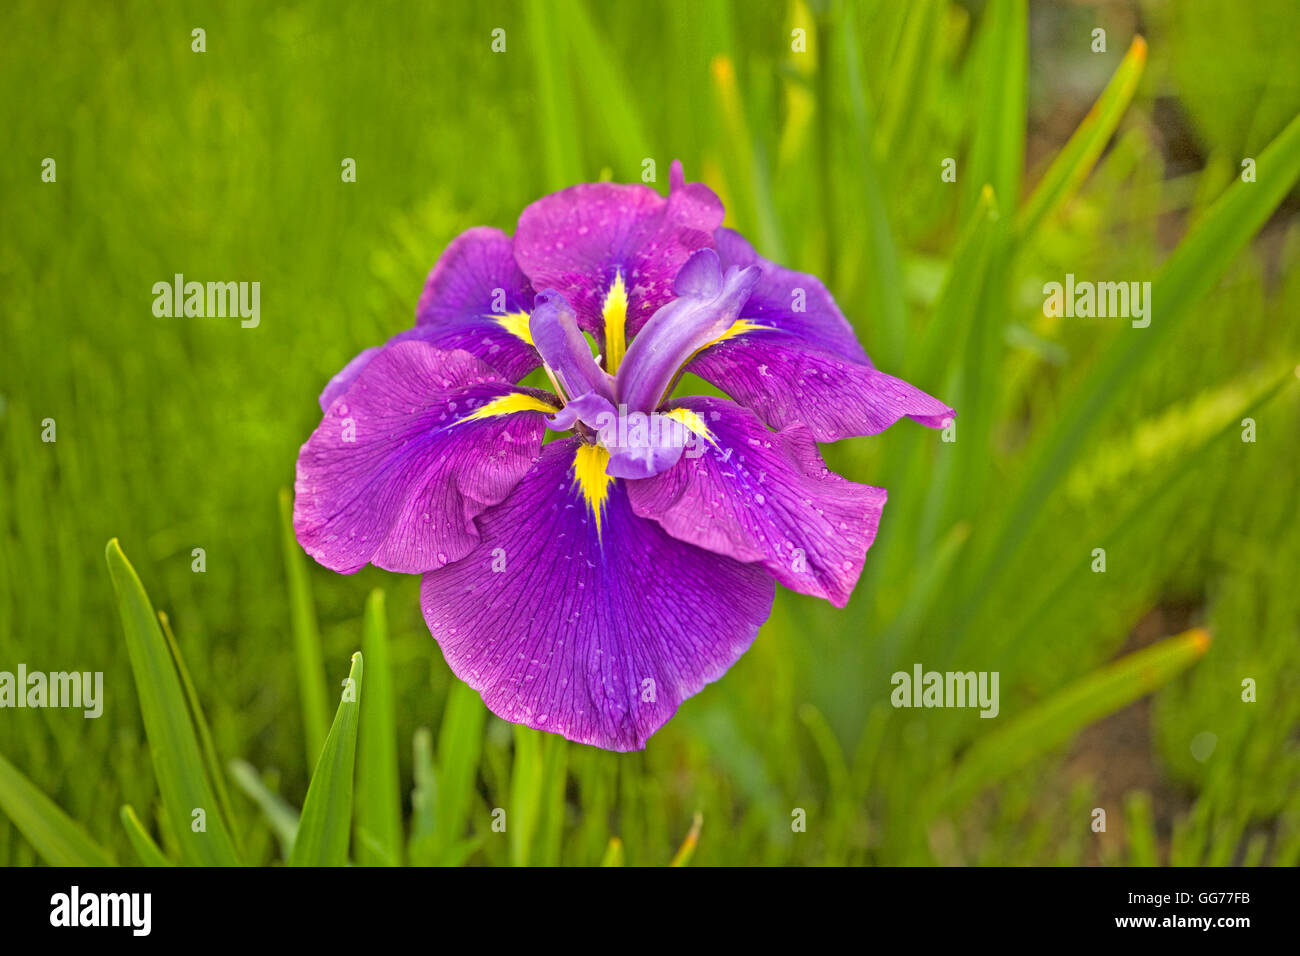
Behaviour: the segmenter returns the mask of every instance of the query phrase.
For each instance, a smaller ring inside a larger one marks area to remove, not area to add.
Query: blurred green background
[[[835,2],[65,3],[6,2],[0,140],[0,669],[104,671],[105,711],[0,710],[0,753],[123,862],[135,861],[117,812],[127,802],[170,850],[103,547],[118,536],[158,608],[168,613],[222,760],[246,760],[265,789],[301,806],[310,773],[311,660],[295,653],[288,570],[305,561],[330,701],[359,644],[367,594],[386,589],[402,800],[413,833],[423,811],[452,828],[434,861],[599,863],[616,837],[628,864],[667,863],[700,813],[697,864],[1274,863],[1300,862],[1300,381],[1296,115],[1300,110],[1300,9],[1290,0],[1080,3]],[[580,180],[637,181],[652,157],[664,190],[672,158],[723,196],[729,220],[767,256],[824,278],[878,366],[911,380],[959,409],[956,442],[912,424],[824,449],[832,468],[890,491],[879,539],[846,611],[782,591],[754,647],[725,678],[685,704],[642,754],[606,754],[487,718],[452,677],[418,612],[418,580],[372,570],[339,577],[285,547],[278,497],[318,416],[318,390],[353,354],[409,326],[424,277],[450,238],[475,223],[512,230],[519,211],[540,194]],[[914,666],[1000,673],[1001,711],[892,709],[890,674]],[[1077,278],[1155,281],[1153,323],[1045,317],[1042,285]],[[172,277],[261,282],[261,323],[153,316],[151,286]],[[271,862],[280,850],[246,783],[230,802],[249,860]],[[1138,85],[1116,93],[1113,137],[1070,139],[1116,71]],[[34,846],[0,813],[0,862],[39,863]],[[491,832],[494,807],[534,812],[523,838]],[[1261,158],[1255,183],[1240,182],[1242,158]],[[411,743],[420,727],[434,732],[418,760]],[[43,158],[57,160],[57,182],[41,182]],[[356,183],[340,181],[343,158],[356,159]],[[57,421],[57,443],[41,442],[43,419]],[[193,28],[206,30],[206,53],[191,51]]]

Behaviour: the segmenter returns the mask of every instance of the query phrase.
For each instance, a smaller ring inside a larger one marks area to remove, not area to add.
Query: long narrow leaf
[[[525,21],[530,38],[530,48],[534,54],[533,75],[538,103],[538,122],[537,139],[540,143],[545,173],[545,184],[548,189],[559,189],[581,180],[582,167],[578,153],[579,137],[572,104],[569,45],[568,39],[562,31],[556,31],[554,13],[540,0],[528,0]]]
[[[356,745],[363,677],[363,655],[359,652],[353,655],[350,676],[343,682],[344,690],[336,715],[310,782],[289,864],[293,866],[342,866],[347,864],[349,838],[351,830]]]
[[[454,681],[449,692],[438,739],[437,786],[438,801],[436,843],[440,858],[464,837],[472,805],[476,797],[475,785],[487,710],[478,693],[460,681]]]
[[[196,690],[165,612],[159,611],[158,618],[186,697],[199,741],[209,779],[212,783],[222,817],[229,828],[238,850],[239,844],[238,835],[228,792],[208,723],[200,704]]]
[[[121,806],[120,817],[132,846],[143,865],[150,867],[170,867],[176,865],[168,859],[147,832],[130,804]]]
[[[308,768],[314,766],[325,740],[329,713],[320,638],[308,579],[306,560],[294,534],[292,523],[293,499],[289,489],[282,489],[280,497],[282,538],[289,589],[291,622],[293,634]]]
[[[968,169],[964,175],[966,201],[962,212],[973,208],[985,184],[992,184],[1002,214],[1009,215],[1017,203],[1024,153],[1027,100],[1028,17],[1026,0],[991,0],[985,12],[978,53],[982,60],[982,83],[976,129]]]
[[[114,865],[110,856],[87,835],[84,829],[10,763],[0,755],[0,808],[46,862],[52,866],[97,867]]]
[[[1024,241],[1031,237],[1043,220],[1069,198],[1088,175],[1117,126],[1133,96],[1147,60],[1147,44],[1141,36],[1137,36],[1105,89],[1064,147],[1057,155],[1021,212],[1018,223],[1019,241]]]
[[[682,867],[688,865],[694,854],[698,843],[702,827],[703,817],[702,812],[696,811],[689,832],[670,863],[670,867]]]
[[[378,852],[372,852],[368,845],[358,845],[357,861],[363,865],[400,864],[402,853],[401,803],[398,764],[395,705],[393,695],[384,596],[382,590],[374,590],[367,600],[363,630],[362,652],[368,664],[367,691],[362,701],[357,759],[356,820],[358,831],[364,830],[376,844]]]
[[[541,785],[541,798],[543,802],[538,835],[538,865],[550,867],[558,866],[560,862],[561,843],[565,824],[566,809],[565,794],[567,783],[568,743],[562,736],[547,734],[543,742],[543,765]]]
[[[628,180],[641,175],[643,158],[653,157],[655,141],[648,136],[639,114],[638,100],[624,73],[633,65],[611,56],[615,47],[599,34],[584,4],[579,0],[566,0],[555,9],[563,18],[563,29],[569,34],[574,49],[583,51],[580,69],[574,71],[575,79],[584,87],[594,120],[603,125],[611,154],[618,158],[619,167],[615,180]]]
[[[183,858],[191,864],[228,866],[240,864],[233,842],[220,813],[218,800],[206,773],[203,758],[177,671],[154,609],[136,573],[119,546],[116,538],[107,543],[106,558],[117,597],[142,715],[153,758],[159,791]]]
[[[836,71],[830,81],[842,90],[851,121],[847,126],[851,150],[860,169],[845,185],[852,195],[838,197],[840,202],[857,199],[844,205],[853,217],[863,217],[865,241],[862,253],[866,263],[866,274],[861,286],[865,300],[863,315],[871,317],[869,346],[884,368],[901,360],[905,342],[906,311],[897,244],[889,219],[882,170],[885,164],[878,161],[872,146],[874,132],[867,92],[863,83],[860,47],[853,10],[846,5],[838,4],[833,17],[833,28],[840,36],[839,55],[831,59]],[[819,121],[827,127],[834,122],[829,102],[822,102]]]
[[[507,825],[509,835],[510,861],[513,866],[525,866],[530,863],[542,804],[542,765],[540,733],[521,725],[514,725],[515,750],[510,783],[510,806]]]

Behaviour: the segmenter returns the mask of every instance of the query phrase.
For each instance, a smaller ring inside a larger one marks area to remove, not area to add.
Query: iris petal
[[[299,542],[321,565],[349,574],[369,563],[395,572],[420,573],[459,559],[479,542],[474,517],[505,497],[529,468],[540,449],[548,405],[540,393],[514,388],[484,363],[464,351],[445,352],[418,340],[389,346],[373,357],[342,397],[333,402],[299,454],[295,485],[294,526]]]
[[[756,266],[762,273],[740,313],[742,318],[754,324],[798,337],[806,347],[818,349],[861,364],[871,364],[853,329],[822,282],[815,276],[786,268],[759,256],[743,236],[731,229],[719,228],[715,234],[716,251],[724,268]]]
[[[789,334],[752,332],[724,341],[700,354],[687,369],[720,388],[736,401],[754,411],[769,426],[779,429],[798,422],[808,426],[818,442],[829,442],[848,437],[878,434],[905,416],[934,429],[941,427],[956,414],[950,407],[903,380],[830,353],[806,347],[801,340]]]
[[[886,496],[886,490],[846,480],[826,469],[809,429],[799,423],[774,434],[750,411],[723,399],[700,397],[681,400],[676,406],[699,415],[715,440],[702,455],[682,458],[672,469],[652,478],[627,483],[634,513],[659,522],[673,537],[740,561],[758,562],[783,585],[799,592],[825,598],[841,608],[847,601],[862,570],[866,552],[874,539]]]
[[[428,276],[416,312],[417,327],[424,331],[420,338],[446,350],[464,349],[489,364],[510,382],[516,382],[539,364],[537,354],[520,331],[527,329],[526,317],[521,327],[520,317],[533,307],[534,290],[515,261],[513,240],[499,229],[476,227],[463,232],[450,243]]]
[[[956,414],[950,407],[908,383],[875,369],[825,286],[813,276],[789,270],[760,257],[742,236],[726,228],[714,234],[720,262],[731,268],[757,268],[761,274],[739,314],[739,320],[725,335],[695,356],[686,368],[755,412],[768,426],[780,429],[799,421],[808,426],[817,441],[826,442],[878,433],[905,416],[930,427],[941,427]]]
[[[455,675],[481,692],[488,708],[504,719],[562,735],[571,740],[619,751],[639,749],[685,700],[722,675],[750,645],[771,607],[774,583],[761,567],[707,552],[671,537],[659,524],[634,515],[623,481],[609,483],[600,534],[574,478],[574,460],[580,441],[569,439],[548,443],[536,465],[507,500],[478,517],[482,541],[463,560],[424,576],[421,597],[426,621]]]
[[[679,162],[673,162],[667,199],[646,185],[595,183],[576,185],[537,200],[521,213],[514,239],[515,257],[535,288],[553,288],[564,294],[577,312],[580,328],[599,338],[604,336],[604,302],[619,276],[627,288],[626,336],[634,336],[657,309],[672,299],[672,280],[693,251],[713,245],[713,234],[723,220],[723,206],[714,193],[701,183],[685,183]],[[602,353],[610,353],[602,339]]]
[[[488,364],[509,382],[517,382],[541,363],[529,337],[527,308],[532,306],[533,290],[514,260],[512,239],[498,229],[477,226],[462,233],[450,243],[431,271],[416,309],[417,325],[394,336],[383,346],[368,348],[357,355],[328,383],[319,400],[322,412],[347,391],[351,384],[381,349],[405,341],[425,341],[442,350],[465,350]]]

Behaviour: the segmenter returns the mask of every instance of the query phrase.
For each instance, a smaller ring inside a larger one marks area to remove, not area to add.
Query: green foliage
[[[233,865],[239,861],[205,766],[173,655],[164,637],[156,615],[142,584],[114,538],[107,546],[106,555],[118,602],[143,722],[148,736],[162,801],[184,860],[193,865]]]
[[[345,682],[338,710],[314,771],[306,796],[289,863],[296,866],[336,866],[346,864],[352,824],[355,755],[363,675],[363,658],[360,652],[353,655],[351,671]],[[378,855],[384,863],[396,862],[383,858],[383,846],[373,839],[363,847],[368,854]]]

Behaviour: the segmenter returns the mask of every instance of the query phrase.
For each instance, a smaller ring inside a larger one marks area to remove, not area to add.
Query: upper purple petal
[[[478,226],[462,233],[450,243],[429,274],[416,310],[417,325],[422,331],[421,338],[442,349],[467,351],[489,364],[510,382],[515,382],[539,365],[539,359],[533,347],[500,324],[499,315],[531,311],[535,292],[515,260],[513,242],[502,230]]]
[[[758,562],[786,587],[844,606],[851,595],[874,537],[886,498],[885,489],[851,482],[829,471],[818,452],[810,430],[799,423],[771,433],[754,414],[723,398],[695,397],[673,403],[698,413],[716,441],[700,457],[684,456],[673,468],[655,477],[627,483],[634,513],[655,520],[679,540],[746,562]]]
[[[514,239],[514,255],[535,288],[553,288],[563,293],[576,310],[580,326],[600,339],[603,335],[602,306],[617,274],[621,273],[628,292],[627,335],[634,335],[656,310],[673,298],[673,279],[693,251],[713,245],[713,234],[725,215],[721,203],[713,192],[701,183],[685,184],[678,161],[673,163],[667,199],[646,185],[602,183],[579,184],[537,200],[521,213]]]
[[[479,540],[473,517],[504,499],[530,466],[545,433],[544,412],[525,411],[464,421],[487,402],[521,390],[504,381],[494,370],[465,351],[444,352],[418,340],[387,346],[372,358],[344,395],[333,402],[299,454],[295,484],[294,529],[303,548],[322,565],[348,574],[370,563],[395,572],[420,573],[456,560],[470,551]]]
[[[707,552],[673,538],[657,523],[634,515],[622,481],[611,484],[599,531],[581,494],[574,486],[574,456],[580,441],[570,438],[547,443],[537,463],[506,501],[479,516],[481,543],[461,561],[424,576],[421,597],[426,620],[454,673],[482,694],[488,708],[504,719],[562,735],[571,740],[619,751],[644,748],[646,740],[671,717],[681,702],[721,676],[750,645],[771,607],[774,582],[760,567]]]

